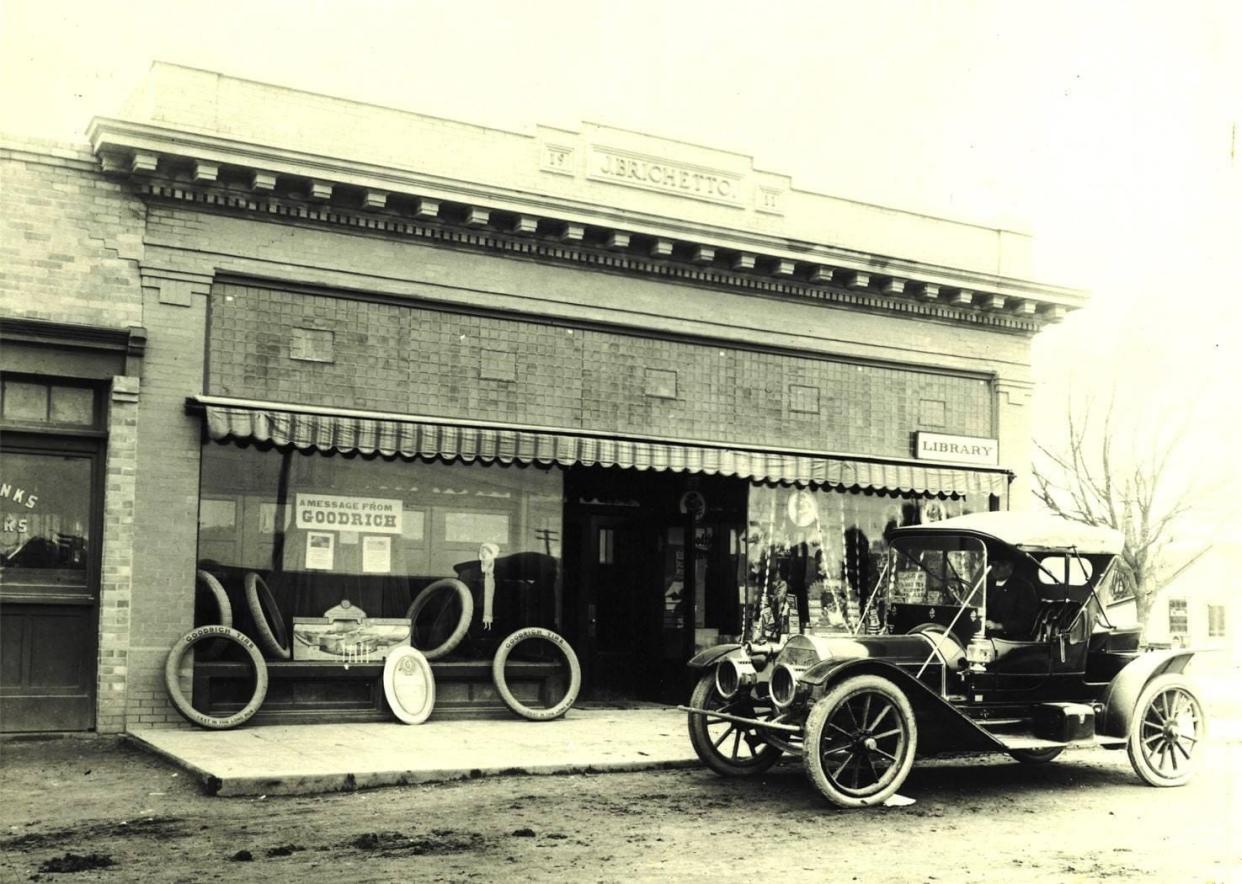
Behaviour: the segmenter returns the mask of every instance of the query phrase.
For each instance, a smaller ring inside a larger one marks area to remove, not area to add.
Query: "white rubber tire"
[[[461,606],[461,613],[458,622],[448,638],[438,646],[430,649],[417,648],[427,660],[434,660],[445,656],[453,651],[465,637],[473,616],[473,598],[468,587],[461,581],[455,578],[443,578],[432,583],[421,590],[407,609],[405,617],[410,621],[411,631],[411,646],[413,646],[415,619],[436,593],[451,588],[458,596]]]
[[[1129,758],[1135,771],[1146,784],[1158,787],[1172,787],[1184,785],[1194,774],[1201,756],[1202,744],[1207,736],[1207,722],[1202,705],[1191,683],[1181,674],[1166,674],[1154,678],[1143,690],[1137,702],[1126,745]],[[1168,732],[1160,726],[1170,717],[1177,717]],[[1193,734],[1186,734],[1184,724],[1192,722]],[[1169,702],[1175,702],[1173,712],[1182,714],[1170,716]]]
[[[180,714],[188,720],[205,728],[216,730],[234,728],[251,718],[261,706],[266,696],[269,681],[266,663],[262,654],[255,642],[239,631],[228,626],[210,625],[196,628],[177,640],[171,648],[165,663],[165,683],[170,699]],[[256,676],[255,691],[248,703],[239,711],[229,716],[210,716],[198,711],[180,690],[180,671],[183,659],[192,647],[201,641],[229,640],[241,646],[246,652],[255,668]]]
[[[255,572],[248,572],[245,577],[245,595],[247,604],[255,629],[255,637],[266,653],[274,659],[283,660],[291,659],[292,649],[279,611],[268,587],[259,574]],[[268,609],[274,613],[274,619],[268,617]]]
[[[554,631],[540,627],[527,627],[513,632],[501,642],[494,657],[492,667],[493,683],[502,700],[509,709],[523,718],[534,721],[547,721],[561,717],[574,705],[581,686],[581,670],[577,656],[567,641]],[[570,672],[570,683],[564,696],[555,704],[546,708],[536,708],[525,705],[512,694],[505,677],[505,665],[513,649],[519,644],[528,640],[543,640],[549,642],[560,651],[567,661]]]
[[[421,724],[429,718],[434,708],[436,693],[434,675],[424,655],[416,649],[401,645],[386,656],[382,682],[384,693],[390,709],[398,720],[406,724]],[[425,688],[421,697],[417,697],[417,704],[410,704],[408,694],[398,682],[398,677],[409,677],[416,673],[421,675]]]
[[[207,571],[200,569],[196,571],[196,590],[203,589],[210,595],[216,607],[218,624],[202,624],[205,625],[222,625],[228,627],[233,627],[232,607],[227,594],[222,585],[216,577]],[[223,642],[214,642],[203,647],[197,654],[204,660],[210,660],[218,658],[223,652],[225,647]]]

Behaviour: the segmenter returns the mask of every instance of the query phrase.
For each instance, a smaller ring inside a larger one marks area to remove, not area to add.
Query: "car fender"
[[[710,666],[731,652],[741,649],[743,645],[736,643],[730,643],[713,646],[700,652],[690,659],[686,666],[693,670],[701,670]]]
[[[1006,751],[1003,744],[930,688],[899,667],[882,659],[854,658],[821,661],[802,674],[801,680],[812,685],[811,703],[818,701],[835,685],[845,679],[857,675],[878,675],[891,681],[905,694],[915,712],[919,733],[919,754],[949,751]]]
[[[1186,648],[1147,652],[1126,665],[1111,681],[1104,697],[1104,713],[1097,717],[1097,735],[1121,738],[1128,737],[1131,723],[1140,694],[1151,680],[1166,673],[1182,673],[1195,652]]]

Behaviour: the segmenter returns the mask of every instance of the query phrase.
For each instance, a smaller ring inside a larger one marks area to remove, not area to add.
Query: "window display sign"
[[[336,496],[298,493],[296,497],[296,528],[313,530],[362,531],[369,533],[402,534],[403,501],[392,499]]]
[[[362,573],[388,573],[392,570],[391,565],[391,536],[379,535],[381,536],[364,536],[362,540]]]
[[[306,546],[305,566],[307,570],[332,570],[334,561],[334,547],[335,535],[324,532],[308,532]]]

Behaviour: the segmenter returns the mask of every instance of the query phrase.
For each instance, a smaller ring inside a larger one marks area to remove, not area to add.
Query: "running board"
[[[1036,750],[1058,748],[1088,748],[1097,747],[1113,749],[1120,748],[1126,741],[1113,737],[1096,736],[1070,742],[1061,742],[1043,739],[1029,735],[991,734],[995,739],[1004,745],[1007,750]]]

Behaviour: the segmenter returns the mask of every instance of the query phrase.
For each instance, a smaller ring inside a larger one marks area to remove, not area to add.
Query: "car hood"
[[[840,636],[796,635],[789,638],[777,656],[776,662],[798,667],[808,668],[823,660],[864,659],[872,658],[885,659],[891,662],[908,662],[921,661],[926,658],[933,643],[929,639],[921,635],[877,636]]]

